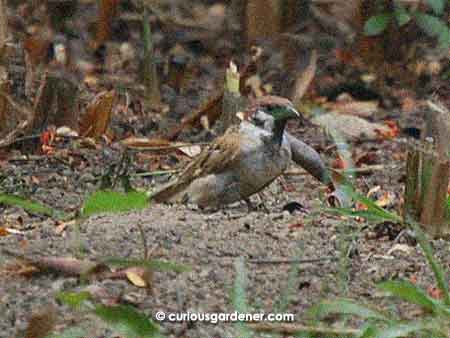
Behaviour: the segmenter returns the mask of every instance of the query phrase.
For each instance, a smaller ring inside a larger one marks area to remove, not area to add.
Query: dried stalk
[[[294,335],[299,333],[306,332],[309,334],[314,334],[326,336],[357,336],[361,334],[361,330],[351,329],[327,328],[308,326],[297,324],[290,324],[280,323],[276,324],[268,323],[258,323],[256,324],[249,324],[248,326],[252,329],[256,331],[262,332],[277,333],[287,335]]]
[[[147,104],[150,105],[157,106],[161,104],[161,96],[159,86],[159,82],[154,55],[153,44],[151,30],[149,22],[149,18],[148,11],[146,7],[144,7],[143,14],[143,29],[144,51],[144,57],[142,61],[142,69],[144,80],[144,84],[146,88],[146,92]]]

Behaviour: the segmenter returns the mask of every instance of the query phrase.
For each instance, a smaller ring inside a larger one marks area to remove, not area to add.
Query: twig
[[[177,173],[181,171],[181,169],[174,169],[172,170],[162,170],[150,172],[140,173],[131,174],[130,176],[137,177],[141,177],[158,176],[168,174]]]
[[[134,151],[138,151],[142,152],[143,151],[153,151],[172,150],[177,149],[185,147],[198,146],[205,146],[211,144],[207,142],[202,142],[204,143],[193,143],[195,144],[189,143],[183,143],[172,145],[154,147],[138,146],[127,146],[128,149]]]
[[[370,165],[368,166],[361,167],[357,168],[339,169],[334,169],[336,172],[341,173],[345,173],[349,174],[356,173],[365,173],[373,171],[385,170],[387,168],[383,165]]]
[[[359,173],[368,173],[368,172],[384,170],[386,169],[386,166],[382,165],[369,165],[371,166],[366,166],[357,168],[341,169],[337,169],[331,168],[329,169],[338,173],[344,173],[348,174]],[[309,173],[305,171],[296,170],[294,171],[287,171],[282,175],[289,176],[299,176],[310,175]]]
[[[38,161],[48,159],[48,156],[46,155],[19,155],[21,156],[16,156],[8,158],[8,161],[11,162],[21,162],[34,161]]]
[[[312,263],[326,261],[337,261],[338,259],[337,257],[331,256],[326,256],[326,257],[307,259],[252,259],[248,261],[249,263],[258,264],[297,264]]]
[[[27,119],[31,118],[34,114],[34,112],[30,109],[24,106],[22,106],[19,104],[9,95],[0,91],[0,96],[6,99],[11,106],[17,111],[22,114],[21,118],[25,118]]]
[[[351,335],[352,336],[357,336],[361,334],[361,331],[356,329],[336,328],[316,327],[312,326],[308,326],[297,324],[284,324],[260,323],[255,324],[247,324],[250,328],[256,331],[265,332],[279,333],[284,334],[294,334],[302,332],[308,332],[314,334],[324,335],[345,336]]]
[[[140,232],[142,242],[143,246],[143,255],[145,260],[148,259],[149,259],[149,254],[147,242],[145,234],[141,221],[138,221],[136,225],[138,228]]]

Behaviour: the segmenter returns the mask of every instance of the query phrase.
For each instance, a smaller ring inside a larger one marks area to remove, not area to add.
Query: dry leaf
[[[339,133],[347,139],[352,140],[366,139],[371,140],[375,140],[380,138],[380,134],[384,134],[388,135],[392,132],[391,128],[382,124],[369,122],[359,117],[351,115],[346,115],[333,112],[316,116],[312,120],[313,123],[320,125],[327,130],[332,130]]]
[[[112,90],[107,92],[103,92],[97,95],[92,104],[88,107],[86,112],[80,124],[80,133],[82,136],[95,137],[99,137],[105,133],[109,124],[110,119],[112,111],[114,100],[116,95],[114,90]]]
[[[130,137],[121,141],[122,144],[128,147],[141,148],[145,149],[146,148],[166,147],[170,145],[172,143],[171,142],[165,139],[158,138],[134,137]]]
[[[389,129],[384,128],[380,129],[375,129],[375,131],[379,136],[380,138],[384,139],[388,139],[397,137],[399,135],[400,131],[396,121],[391,120],[387,120],[386,122],[385,120],[385,124],[388,128]]]
[[[143,288],[147,286],[147,284],[146,282],[141,275],[142,273],[142,271],[136,270],[130,268],[126,271],[126,275],[128,279],[133,285]]]
[[[0,227],[0,237],[6,236],[10,233],[9,232],[5,227]]]
[[[192,158],[193,157],[197,156],[201,151],[202,150],[200,146],[198,145],[191,145],[193,146],[188,146],[180,147],[179,150],[184,154]]]

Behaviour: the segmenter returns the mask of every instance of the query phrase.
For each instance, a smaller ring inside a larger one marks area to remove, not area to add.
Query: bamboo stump
[[[450,236],[450,207],[448,201],[448,189],[450,177],[450,111],[444,107],[429,101],[428,104],[431,110],[427,115],[426,128],[425,134],[422,140],[422,147],[410,149],[408,153],[407,164],[407,177],[405,191],[404,218],[421,223],[425,231],[434,237],[446,237]]]

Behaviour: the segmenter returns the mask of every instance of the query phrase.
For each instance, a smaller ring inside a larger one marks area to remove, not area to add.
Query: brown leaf
[[[105,133],[109,124],[110,119],[112,111],[114,101],[116,94],[114,90],[110,90],[112,91],[103,92],[97,95],[93,103],[88,107],[86,112],[80,124],[80,133],[82,136],[95,137],[99,137]]]
[[[48,51],[51,43],[50,36],[44,30],[43,32],[39,32],[35,34],[24,39],[24,48],[30,60],[32,65],[35,66],[39,64],[48,62]]]
[[[0,229],[0,237],[7,236],[9,233],[5,227],[1,226]]]
[[[122,144],[128,147],[142,148],[155,147],[165,147],[170,145],[170,141],[164,139],[158,138],[134,137],[130,137],[121,141]]]
[[[128,268],[124,271],[127,278],[133,285],[143,288],[151,288],[153,283],[152,278],[153,275],[151,270],[147,268],[139,267],[131,267],[129,268]]]

